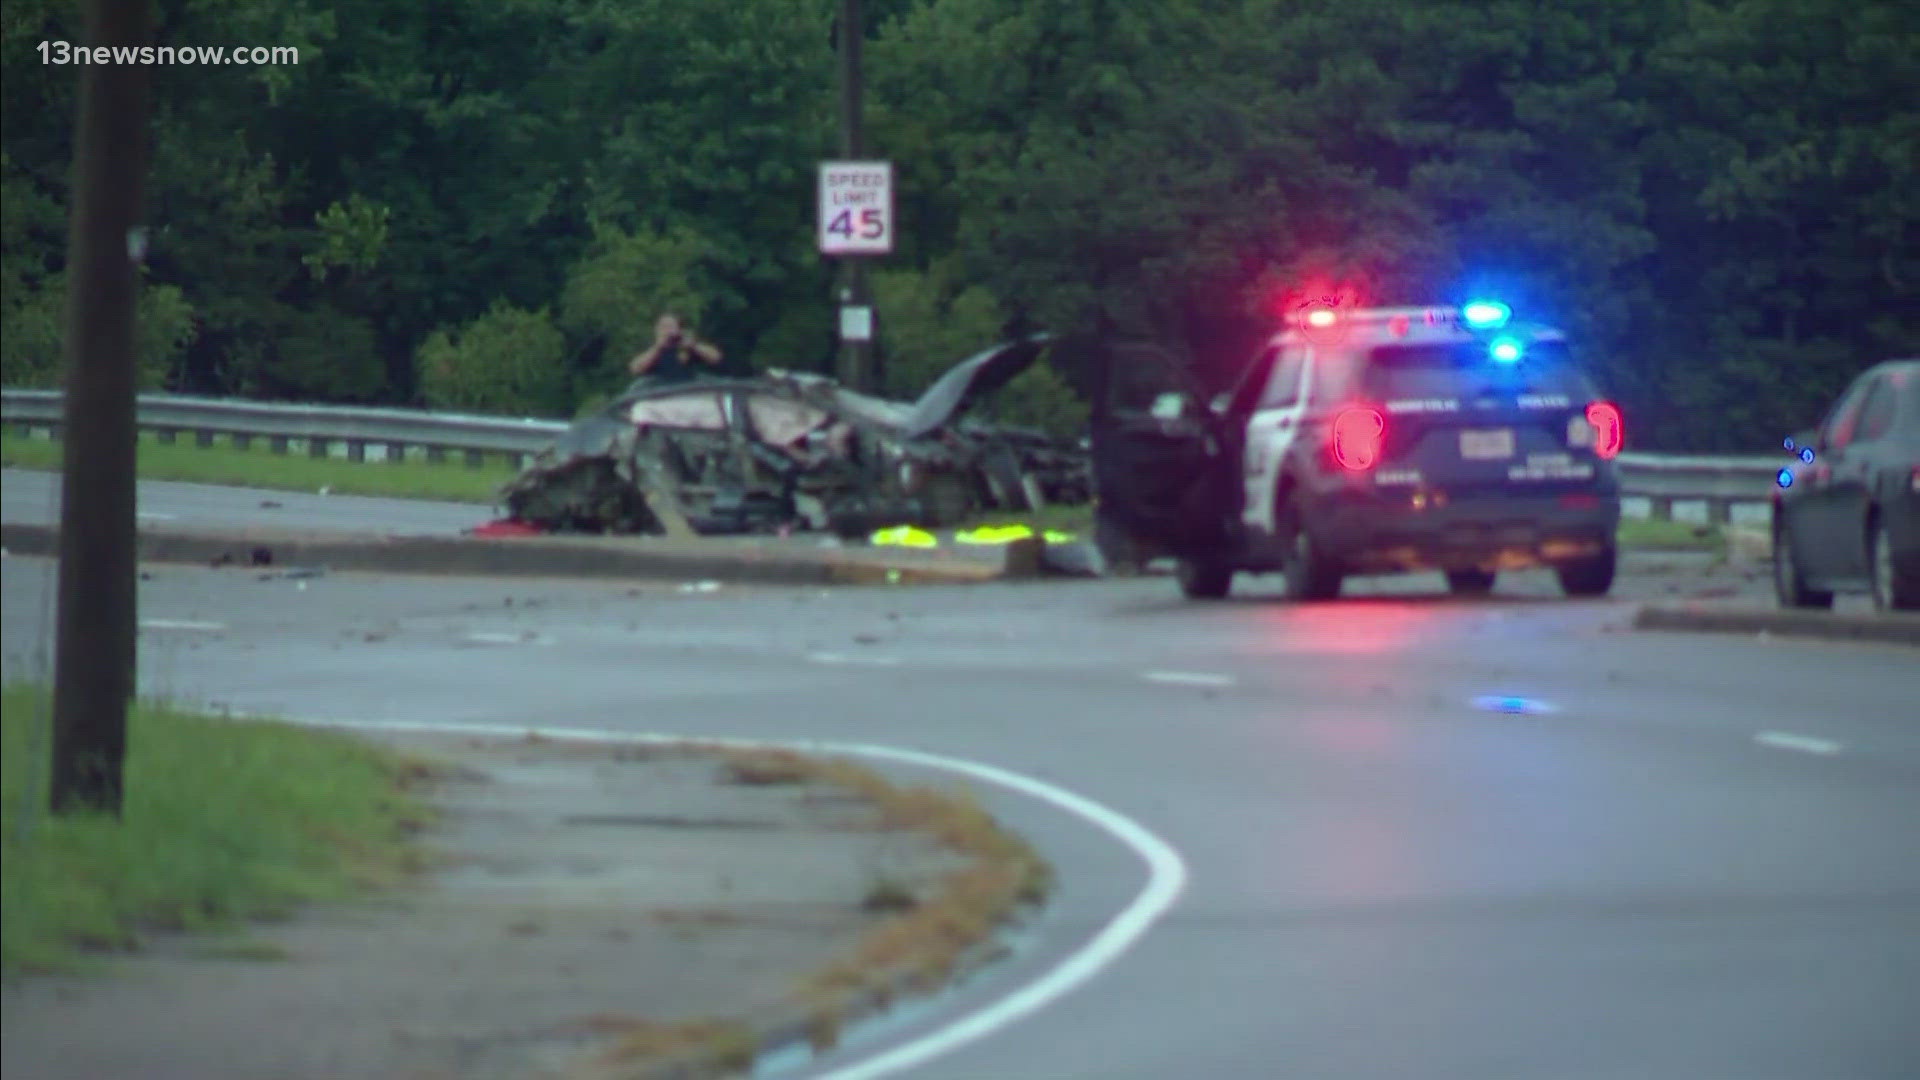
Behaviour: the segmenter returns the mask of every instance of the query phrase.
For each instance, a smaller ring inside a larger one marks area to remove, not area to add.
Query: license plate
[[[1463,459],[1477,460],[1510,459],[1514,454],[1514,435],[1511,429],[1474,430],[1460,432],[1460,453]]]

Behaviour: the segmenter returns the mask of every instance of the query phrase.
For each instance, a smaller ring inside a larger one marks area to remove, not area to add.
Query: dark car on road
[[[1208,408],[1191,402],[1145,416],[1116,413],[1095,430],[1095,469],[1105,535],[1123,534],[1135,549],[1176,558],[1181,587],[1190,598],[1221,598],[1237,572],[1281,572],[1294,599],[1334,598],[1348,575],[1440,570],[1456,594],[1486,593],[1502,569],[1551,566],[1569,596],[1598,596],[1610,591],[1615,571],[1619,489],[1614,460],[1623,446],[1623,417],[1576,365],[1559,330],[1516,322],[1505,304],[1480,302],[1457,307],[1304,310],[1247,365],[1234,390]]]
[[[1780,604],[1791,607],[1831,607],[1836,592],[1868,592],[1879,610],[1920,610],[1920,358],[1885,362],[1864,372],[1845,390],[1818,428],[1787,440],[1796,457],[1779,475],[1772,504],[1774,579]]]

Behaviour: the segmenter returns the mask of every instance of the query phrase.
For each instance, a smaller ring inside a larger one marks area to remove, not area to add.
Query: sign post
[[[851,389],[876,391],[868,361],[873,333],[873,312],[866,299],[861,263],[862,257],[888,254],[892,252],[895,227],[891,162],[879,161],[830,161],[821,163],[819,175],[817,240],[823,255],[845,259],[846,282],[840,293],[840,326],[843,348],[848,361],[841,378]]]

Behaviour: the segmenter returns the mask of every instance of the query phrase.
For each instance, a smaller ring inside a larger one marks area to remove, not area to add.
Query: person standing
[[[633,376],[657,383],[685,382],[695,378],[700,368],[717,369],[722,361],[722,351],[684,327],[677,313],[668,311],[656,320],[654,342],[630,361],[629,370]]]

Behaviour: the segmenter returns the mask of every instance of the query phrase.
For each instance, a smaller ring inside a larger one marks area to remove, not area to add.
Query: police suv
[[[1291,599],[1332,599],[1347,575],[1440,570],[1455,594],[1486,594],[1500,569],[1551,566],[1570,597],[1607,594],[1615,574],[1619,497],[1615,460],[1623,445],[1623,416],[1575,365],[1559,330],[1516,322],[1506,304],[1482,301],[1458,307],[1347,309],[1320,307],[1300,311],[1245,370],[1233,390],[1206,408],[1182,397],[1171,411],[1106,420],[1095,428],[1095,469],[1102,533],[1123,535],[1131,551],[1177,558],[1179,584],[1189,598],[1223,598],[1236,572],[1281,572]]]

